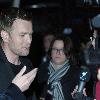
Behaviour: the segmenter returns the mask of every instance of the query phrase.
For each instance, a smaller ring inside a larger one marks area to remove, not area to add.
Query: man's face
[[[29,53],[30,46],[32,41],[32,34],[33,30],[32,29],[32,25],[31,21],[28,21],[20,19],[16,19],[13,24],[12,26],[12,30],[9,36],[8,41],[8,49],[14,54],[20,56],[27,56]]]

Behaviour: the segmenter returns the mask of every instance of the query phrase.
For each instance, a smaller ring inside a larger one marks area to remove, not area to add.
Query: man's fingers
[[[23,75],[23,74],[26,70],[26,66],[24,66],[21,70],[16,76],[19,77]]]
[[[37,73],[37,68],[36,68],[32,70],[26,74],[25,75],[27,78],[32,76],[33,75]]]
[[[33,79],[36,75],[38,69],[36,68],[32,70],[26,74],[25,75],[29,80]]]
[[[38,69],[33,70],[36,71],[32,74],[33,75],[29,77],[29,81],[32,82],[34,79],[37,73],[37,71]]]

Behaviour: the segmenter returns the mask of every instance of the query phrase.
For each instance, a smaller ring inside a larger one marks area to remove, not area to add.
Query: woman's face
[[[54,64],[59,65],[63,64],[65,62],[66,58],[66,56],[64,52],[64,44],[62,40],[55,40],[55,41],[52,48],[51,55],[52,60]]]

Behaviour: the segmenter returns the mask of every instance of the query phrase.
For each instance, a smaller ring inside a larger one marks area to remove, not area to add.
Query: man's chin
[[[28,56],[29,54],[29,52],[25,53],[21,53],[20,56]]]

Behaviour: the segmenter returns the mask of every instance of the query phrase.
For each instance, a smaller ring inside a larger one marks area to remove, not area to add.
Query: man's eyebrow
[[[19,34],[32,34],[34,32],[22,32]]]

